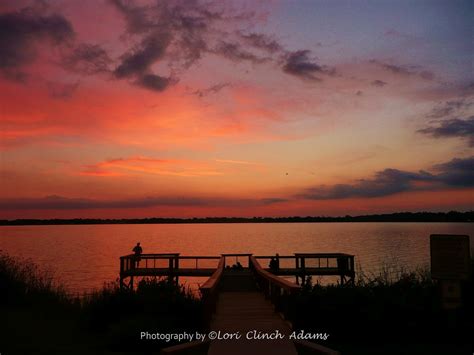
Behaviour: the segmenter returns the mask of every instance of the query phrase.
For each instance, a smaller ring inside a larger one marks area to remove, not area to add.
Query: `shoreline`
[[[391,222],[398,223],[470,223],[474,222],[474,211],[459,212],[455,211],[449,212],[402,212],[387,214],[380,214],[353,216],[341,216],[337,217],[321,216],[309,216],[303,217],[299,216],[285,217],[229,217],[169,218],[158,217],[144,218],[113,218],[109,219],[93,218],[48,219],[18,219],[10,220],[6,219],[0,220],[0,226],[50,225],[90,225],[113,224],[223,224],[250,223],[254,224],[267,223],[378,223],[382,222],[387,223]]]

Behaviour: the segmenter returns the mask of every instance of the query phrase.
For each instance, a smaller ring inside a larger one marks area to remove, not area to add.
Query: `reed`
[[[41,269],[29,259],[16,259],[3,252],[0,252],[0,303],[21,304],[27,301],[43,304],[44,303],[50,303],[64,305],[70,304],[71,300],[68,296],[63,286],[56,282],[51,272]]]
[[[470,344],[470,335],[473,330],[472,309],[472,279],[463,284],[463,306],[456,310],[445,310],[442,305],[438,283],[431,279],[428,267],[419,268],[415,270],[407,270],[401,267],[383,265],[377,273],[359,271],[354,285],[323,285],[308,281],[294,302],[294,328],[322,332],[328,332],[330,336],[325,344],[346,353],[376,353],[383,349],[383,353],[423,353],[437,354],[448,353],[455,354],[464,352]],[[393,352],[387,349],[387,344],[392,344]]]
[[[163,279],[151,278],[141,280],[135,291],[121,290],[117,282],[107,283],[100,289],[80,297],[68,295],[63,286],[56,282],[49,272],[42,270],[29,260],[11,257],[4,253],[0,253],[0,312],[9,322],[0,322],[1,346],[6,353],[104,353],[118,351],[140,352],[156,350],[162,347],[173,345],[173,342],[144,341],[140,340],[140,331],[171,333],[200,330],[202,323],[202,301],[188,289]]]

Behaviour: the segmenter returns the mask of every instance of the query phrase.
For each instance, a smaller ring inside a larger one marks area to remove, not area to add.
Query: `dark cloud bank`
[[[0,210],[70,210],[93,209],[127,209],[157,207],[178,207],[182,206],[187,207],[239,207],[244,208],[254,206],[262,206],[269,205],[286,201],[285,199],[277,198],[251,199],[235,199],[213,198],[187,197],[150,197],[121,200],[100,200],[76,198],[70,198],[59,196],[49,196],[42,198],[28,198],[6,199],[0,200]]]
[[[109,67],[112,61],[108,54],[101,46],[94,44],[90,44],[80,43],[69,52],[64,55],[62,62],[63,67],[72,71],[85,75],[91,75],[109,72]]]
[[[26,65],[34,62],[38,53],[38,46],[44,44],[60,47],[60,66],[81,75],[92,75],[106,73],[116,79],[127,80],[136,85],[152,91],[162,91],[178,81],[181,72],[197,62],[205,55],[215,55],[234,62],[247,62],[253,64],[274,63],[285,73],[304,80],[321,81],[320,75],[334,74],[334,69],[317,63],[311,56],[310,50],[288,51],[274,36],[247,30],[256,21],[257,13],[236,10],[228,3],[223,2],[175,1],[161,1],[148,5],[142,5],[132,1],[109,0],[106,6],[112,6],[125,21],[126,25],[123,32],[116,35],[124,37],[133,45],[118,58],[111,58],[104,47],[98,44],[78,42],[71,22],[61,14],[51,12],[50,8],[46,5],[28,7],[18,11],[0,14],[0,72],[9,80],[26,81],[28,75],[24,70]],[[154,64],[161,64],[159,71]]]
[[[322,66],[318,64],[310,58],[310,50],[298,50],[300,51],[291,52],[287,53],[285,57],[285,62],[283,66],[283,70],[287,73],[307,80],[318,81],[322,80],[318,75],[322,74],[327,75],[332,75],[336,72],[332,69],[326,66]]]
[[[28,74],[25,70],[26,66],[35,62],[42,46],[59,49],[59,65],[68,70],[85,75],[90,75],[108,71],[111,60],[106,52],[101,46],[92,44],[78,42],[71,22],[61,14],[51,11],[47,4],[38,2],[31,7],[27,7],[17,11],[0,14],[0,73],[7,79],[25,83],[28,79]],[[55,93],[53,96],[58,97]]]
[[[432,110],[427,116],[429,118],[439,119],[442,118],[446,118],[453,114],[457,114],[462,110],[471,107],[474,103],[466,99],[463,98],[461,99],[447,101],[442,104],[436,106]]]
[[[461,138],[467,141],[470,147],[474,147],[474,117],[471,108],[474,104],[473,100],[467,96],[458,99],[447,101],[436,106],[427,114],[426,118],[432,119],[430,124],[425,127],[418,130],[417,132],[423,134],[436,138],[447,138],[454,137]]]
[[[417,65],[398,65],[389,63],[375,59],[369,60],[369,62],[380,67],[389,72],[396,75],[407,76],[418,76],[426,80],[433,80],[436,76],[430,71],[426,70],[421,67]]]
[[[37,55],[37,48],[34,46],[40,42],[48,42],[55,46],[73,40],[74,36],[74,31],[70,22],[60,14],[43,14],[39,12],[40,10],[32,8],[26,8],[20,11],[0,14],[0,69],[7,78],[21,80],[26,78],[26,74],[19,70],[21,67],[34,61]]]
[[[352,198],[368,198],[381,197],[409,191],[433,191],[454,188],[459,188],[474,187],[474,156],[464,159],[454,159],[446,163],[436,165],[433,167],[434,173],[430,173],[425,171],[413,172],[405,171],[394,169],[387,169],[377,172],[373,178],[367,179],[363,179],[351,184],[340,184],[329,186],[319,186],[308,189],[301,194],[297,195],[298,198],[317,200],[322,200]]]
[[[262,33],[248,32],[241,30],[253,22],[256,14],[229,10],[225,3],[214,2],[204,3],[196,1],[166,1],[158,2],[154,5],[140,6],[118,0],[110,1],[127,22],[127,35],[141,37],[141,45],[124,55],[114,72],[117,77],[135,77],[138,85],[154,90],[161,91],[174,82],[178,81],[178,77],[164,76],[151,73],[151,65],[162,60],[172,60],[172,72],[176,73],[191,66],[206,54],[213,54],[234,62],[247,62],[252,64],[277,63],[283,72],[302,79],[321,80],[314,75],[333,73],[333,69],[318,64],[310,57],[310,50],[290,52],[273,37]],[[152,74],[159,85],[147,85],[142,76],[145,72],[148,77]]]
[[[419,133],[425,134],[436,138],[457,137],[467,139],[468,143],[470,147],[474,147],[474,116],[471,116],[465,119],[454,118],[445,120],[441,122],[436,126],[432,126],[428,127],[418,130]]]

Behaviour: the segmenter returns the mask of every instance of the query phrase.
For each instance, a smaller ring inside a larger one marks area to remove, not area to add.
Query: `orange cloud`
[[[221,171],[214,169],[208,164],[204,162],[199,162],[187,160],[167,159],[160,159],[138,156],[134,157],[129,157],[125,158],[111,159],[91,165],[86,166],[86,169],[80,172],[81,175],[114,176],[118,176],[133,173],[139,173],[188,177],[224,175]]]
[[[246,165],[258,165],[258,163],[247,161],[236,160],[222,159],[215,159],[216,162],[223,163],[233,164]]]

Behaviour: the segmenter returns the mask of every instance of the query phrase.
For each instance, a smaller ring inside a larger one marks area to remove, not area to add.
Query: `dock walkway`
[[[251,254],[223,254],[219,256],[182,256],[178,253],[170,254],[143,254],[139,256],[129,255],[120,258],[120,287],[134,289],[134,278],[154,276],[166,277],[172,282],[178,282],[178,278],[184,276],[209,277],[200,287],[204,310],[203,319],[209,330],[220,337],[211,341],[183,344],[161,350],[163,354],[198,354],[198,349],[211,355],[256,354],[288,355],[305,354],[337,354],[337,352],[314,343],[290,339],[291,327],[290,322],[294,314],[295,299],[309,275],[338,276],[341,284],[353,283],[355,276],[353,255],[338,253],[297,253],[287,256],[255,256]],[[270,260],[277,267],[267,268],[262,267],[259,261],[266,263]],[[295,276],[295,283],[283,277]],[[232,340],[228,338],[231,333],[236,334]],[[236,261],[232,268],[229,261]],[[280,260],[287,266],[280,267]],[[208,350],[202,347],[210,345]],[[288,267],[293,263],[294,267]]]
[[[226,271],[222,277],[222,283],[217,302],[215,315],[211,322],[210,329],[217,332],[230,334],[238,332],[242,338],[238,340],[216,340],[211,342],[208,354],[213,355],[269,354],[280,355],[297,355],[294,344],[288,337],[291,331],[290,327],[275,311],[273,306],[258,289],[252,274],[248,269],[241,271]],[[269,340],[246,340],[247,333],[251,332],[250,337],[264,333],[269,334],[277,331],[283,335],[285,339]]]

